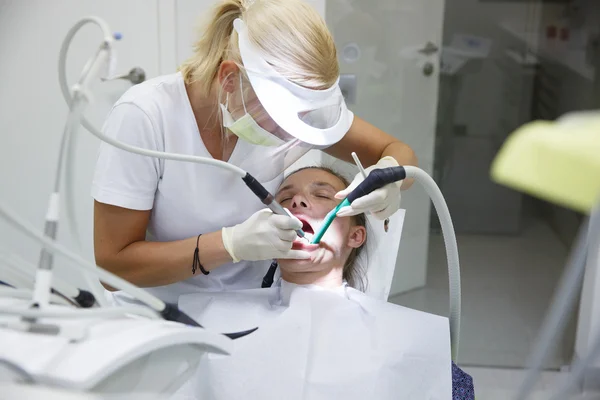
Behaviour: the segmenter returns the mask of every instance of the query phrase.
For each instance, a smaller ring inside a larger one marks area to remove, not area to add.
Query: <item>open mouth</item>
[[[314,234],[314,230],[309,222],[303,218],[299,217],[298,218],[302,223],[302,229],[305,233],[313,235]]]

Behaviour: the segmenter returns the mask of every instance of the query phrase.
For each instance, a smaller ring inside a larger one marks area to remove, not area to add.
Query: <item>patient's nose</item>
[[[304,196],[300,194],[296,194],[292,199],[291,208],[294,209],[308,208],[309,207],[309,203],[308,202]]]

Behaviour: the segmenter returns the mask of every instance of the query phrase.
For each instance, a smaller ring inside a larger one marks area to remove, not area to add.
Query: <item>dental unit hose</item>
[[[449,282],[449,314],[452,354],[452,359],[456,361],[458,351],[460,332],[461,304],[460,266],[455,232],[449,211],[443,195],[435,182],[425,171],[413,166],[398,166],[379,169],[375,169],[333,210],[326,216],[322,225],[316,233],[311,243],[318,244],[335,218],[337,213],[342,207],[350,205],[353,201],[389,184],[409,178],[413,179],[421,184],[432,201],[438,216],[442,230],[448,264]]]

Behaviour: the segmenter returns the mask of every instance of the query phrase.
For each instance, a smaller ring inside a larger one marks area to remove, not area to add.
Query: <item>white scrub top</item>
[[[129,153],[102,142],[100,146],[92,188],[92,197],[99,202],[136,210],[152,210],[148,228],[148,241],[175,241],[219,230],[224,227],[241,223],[264,206],[246,186],[240,178],[229,171],[208,165],[159,159]],[[187,95],[182,75],[177,73],[152,79],[131,88],[119,99],[110,112],[103,128],[105,134],[124,142],[147,149],[207,157],[212,157],[204,145]],[[147,290],[166,302],[176,303],[181,294],[196,292],[200,289],[216,290],[258,288],[269,265],[269,261],[255,262],[244,262],[224,265],[205,275],[199,273],[186,281]],[[229,161],[251,173],[259,168],[266,168],[260,148],[239,139]],[[263,185],[273,194],[282,181],[282,174],[274,180]],[[189,266],[191,271],[194,251],[190,249]],[[215,119],[218,111],[215,106]]]
[[[312,285],[297,285],[281,280],[271,288],[215,293],[198,293],[181,296],[179,303],[181,309],[209,330],[224,333],[236,332],[258,327],[255,332],[234,341],[234,349],[230,356],[215,356],[208,354],[202,358],[195,374],[170,400],[230,399],[343,400],[396,400],[400,399],[431,400],[450,400],[452,396],[452,364],[451,360],[449,322],[447,318],[410,309],[373,298],[346,286],[329,290]]]

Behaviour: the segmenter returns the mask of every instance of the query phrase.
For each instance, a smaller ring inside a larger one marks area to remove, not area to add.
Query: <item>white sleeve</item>
[[[92,197],[98,202],[135,210],[152,210],[156,190],[161,174],[161,160],[151,157],[130,153],[103,142],[100,146],[98,154],[92,187]],[[163,151],[160,147],[161,140],[148,115],[136,105],[131,103],[122,103],[113,107],[103,127],[104,134],[108,136],[131,145],[151,150]]]

